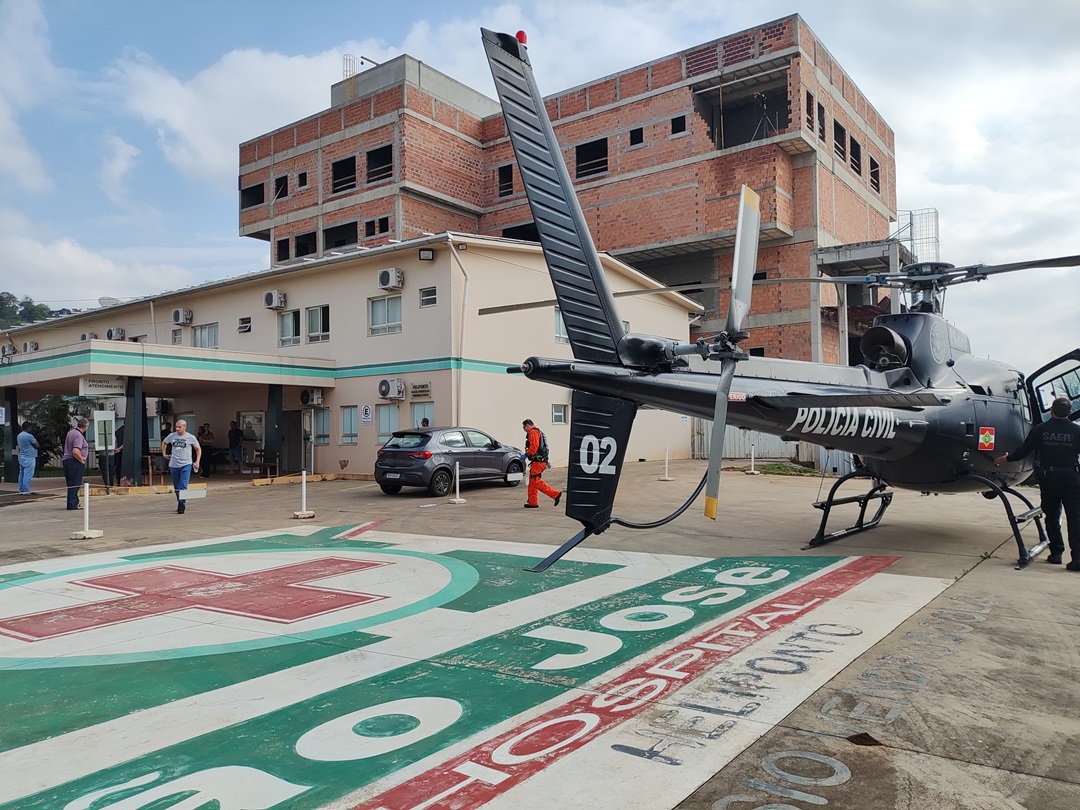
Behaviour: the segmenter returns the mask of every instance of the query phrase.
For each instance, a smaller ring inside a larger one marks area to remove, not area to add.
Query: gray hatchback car
[[[461,482],[500,480],[508,486],[517,486],[523,478],[522,450],[499,442],[480,430],[462,427],[435,427],[397,430],[379,451],[375,466],[375,479],[385,494],[398,494],[404,486],[427,488],[433,496],[443,497],[450,493],[454,479],[455,464],[459,465]]]

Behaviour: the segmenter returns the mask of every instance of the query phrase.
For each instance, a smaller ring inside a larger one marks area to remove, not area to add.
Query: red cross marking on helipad
[[[328,557],[237,575],[231,575],[170,565],[113,574],[79,581],[73,583],[125,594],[119,598],[0,619],[0,633],[27,641],[36,641],[191,608],[197,608],[279,623],[289,623],[384,599],[379,595],[322,587],[303,583],[390,564],[386,563]]]

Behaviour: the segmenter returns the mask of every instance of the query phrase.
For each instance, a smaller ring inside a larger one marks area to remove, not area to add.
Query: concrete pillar
[[[130,376],[127,381],[126,392],[126,413],[120,475],[131,479],[135,486],[142,486],[142,461],[149,448],[146,425],[146,409],[142,377]]]
[[[280,465],[284,439],[283,385],[278,384],[268,384],[265,430],[264,435],[264,457],[267,461],[276,460]]]
[[[13,386],[4,387],[3,403],[6,408],[6,421],[3,427],[4,448],[3,469],[3,480],[8,483],[17,483],[19,479],[19,465],[17,459],[17,452],[16,439],[20,430],[19,426],[17,389]]]

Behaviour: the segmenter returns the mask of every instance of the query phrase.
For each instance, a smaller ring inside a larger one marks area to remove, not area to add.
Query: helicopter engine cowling
[[[867,330],[860,342],[860,350],[868,366],[877,370],[884,370],[901,367],[907,364],[909,356],[909,351],[905,338],[892,329],[884,326],[876,325]]]

